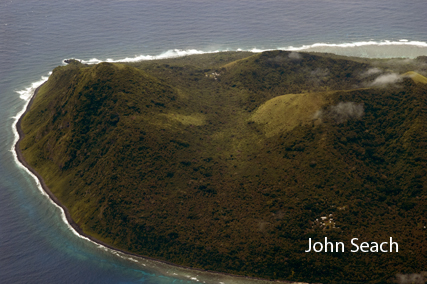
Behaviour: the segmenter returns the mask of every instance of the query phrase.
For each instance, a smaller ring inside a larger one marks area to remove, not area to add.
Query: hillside
[[[84,232],[119,249],[181,265],[261,278],[331,283],[390,282],[397,273],[419,273],[427,268],[427,112],[426,58],[413,60],[372,60],[280,51],[262,53],[230,52],[126,64],[101,63],[91,67],[72,60],[68,65],[55,68],[47,83],[42,86],[22,121],[25,136],[19,145],[27,162],[45,179],[47,185],[69,211],[73,219]],[[399,242],[399,253],[350,253],[350,240],[355,237],[360,240],[382,242],[392,237]],[[309,237],[320,242],[326,236],[329,240],[345,242],[347,249],[344,253],[305,253]]]

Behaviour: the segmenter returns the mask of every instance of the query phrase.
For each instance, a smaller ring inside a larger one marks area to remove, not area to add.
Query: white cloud
[[[303,57],[299,54],[301,53],[295,52],[290,52],[288,56],[290,59],[297,60],[301,59]]]
[[[374,67],[376,68],[371,68],[365,72],[364,71],[363,76],[368,76],[376,74],[382,73],[382,70],[378,68]]]
[[[348,120],[354,119],[356,120],[361,119],[364,114],[364,107],[362,103],[346,102],[341,102],[334,106],[330,106],[326,111],[319,110],[313,115],[313,119],[321,119],[326,116],[332,118],[337,124],[342,123]]]
[[[427,273],[425,272],[423,272],[420,274],[415,273],[411,274],[397,274],[396,277],[396,282],[400,284],[424,284],[426,279],[422,274],[427,275]]]
[[[331,106],[330,108],[330,112],[333,118],[337,123],[341,123],[350,119],[359,119],[363,116],[364,112],[364,108],[362,103],[358,104],[353,102],[340,102],[335,106]]]
[[[394,73],[389,73],[391,74],[386,74],[378,76],[371,84],[370,82],[370,86],[382,87],[387,85],[389,84],[393,84],[401,81],[402,80],[402,76],[398,74]]]

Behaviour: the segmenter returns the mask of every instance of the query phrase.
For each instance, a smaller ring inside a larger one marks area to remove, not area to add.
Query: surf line
[[[90,236],[85,234],[78,225],[72,218],[67,208],[63,206],[55,195],[50,191],[41,175],[36,172],[25,160],[19,146],[20,141],[24,138],[24,133],[21,126],[21,123],[24,116],[30,108],[40,88],[46,83],[47,79],[43,82],[34,90],[33,94],[27,101],[22,110],[18,113],[12,126],[15,136],[15,140],[12,147],[12,151],[17,165],[27,171],[28,174],[33,177],[36,182],[37,187],[42,194],[48,198],[51,203],[61,210],[61,218],[74,235],[78,237],[94,244],[105,251],[109,251],[122,258],[136,262],[138,261],[131,257],[136,257],[144,260],[148,260],[166,264],[186,269],[190,269],[185,267],[143,256],[124,251],[114,248],[109,245]],[[119,254],[127,255],[128,257],[123,256]]]
[[[36,172],[25,160],[19,146],[20,141],[24,138],[24,134],[21,125],[22,120],[27,111],[29,110],[40,88],[47,82],[47,77],[33,92],[33,93],[26,101],[26,103],[21,111],[13,118],[15,119],[12,125],[12,129],[15,135],[15,139],[11,151],[18,166],[25,170],[36,182],[37,187],[42,195],[46,196],[53,205],[60,209],[61,214],[61,218],[74,235],[80,238],[95,244],[97,247],[110,252],[124,259],[130,260],[134,262],[138,262],[134,257],[145,260],[148,260],[176,266],[176,265],[147,257],[123,251],[112,247],[105,243],[85,234],[78,225],[72,219],[68,209],[63,206],[55,195],[50,191],[41,175]]]
[[[147,268],[147,264],[139,263],[139,260],[147,261],[151,263],[151,268],[157,270],[161,270],[161,274],[172,277],[206,283],[213,283],[207,279],[201,281],[194,276],[200,277],[200,274],[192,275],[179,275],[175,273],[168,275],[167,268],[160,267],[155,267],[156,264],[165,265],[182,270],[180,273],[194,274],[197,273],[203,273],[205,277],[213,276],[215,277],[221,276],[226,278],[231,277],[237,280],[248,280],[266,282],[271,282],[270,280],[254,277],[236,275],[225,273],[182,266],[170,262],[136,254],[115,248],[84,233],[77,223],[75,223],[66,207],[62,205],[56,196],[50,191],[41,175],[36,172],[25,160],[19,146],[20,142],[25,136],[21,126],[22,119],[30,108],[40,88],[47,82],[47,78],[39,82],[41,84],[35,88],[31,96],[26,98],[26,103],[20,112],[13,118],[15,119],[12,125],[12,129],[14,133],[15,139],[11,151],[13,154],[16,164],[27,172],[36,182],[37,187],[42,194],[47,197],[50,202],[55,206],[60,209],[61,214],[61,218],[73,234],[82,239],[90,242],[96,245],[100,249],[113,254],[123,259],[136,262]],[[288,281],[274,281],[277,283],[293,283]],[[216,278],[215,283],[225,283]]]
[[[94,58],[87,60],[82,60],[75,58],[84,64],[95,64],[103,62],[113,63],[126,62],[133,62],[155,60],[174,58],[187,56],[213,53],[226,52],[230,51],[235,52],[245,52],[260,53],[266,51],[282,50],[284,51],[319,52],[318,48],[331,48],[335,50],[320,50],[320,52],[328,52],[338,54],[337,50],[365,47],[371,46],[384,47],[394,47],[398,46],[422,49],[426,51],[420,53],[423,55],[427,55],[427,42],[402,39],[400,40],[378,40],[360,41],[341,43],[325,43],[321,42],[307,45],[278,47],[266,48],[259,48],[255,47],[249,48],[229,48],[205,51],[196,49],[170,49],[158,55],[135,55],[135,57],[128,57],[121,59],[114,59],[108,58],[105,60]],[[361,55],[353,55],[357,57]]]
[[[21,151],[19,148],[19,142],[23,139],[24,135],[21,125],[22,120],[27,111],[29,110],[38,91],[46,82],[47,80],[35,89],[33,95],[29,98],[21,111],[15,116],[15,120],[12,126],[13,131],[15,135],[15,140],[12,147],[12,152],[16,162],[18,166],[26,170],[29,175],[33,177],[36,182],[37,187],[44,196],[48,197],[52,204],[59,208],[61,212],[62,219],[68,226],[75,235],[80,237],[86,240],[91,241],[90,239],[80,234],[79,231],[81,229],[76,230],[75,225],[78,225],[73,222],[69,216],[68,210],[64,210],[58,199],[55,197],[45,183],[43,179],[24,159]],[[96,242],[93,243],[97,244]]]

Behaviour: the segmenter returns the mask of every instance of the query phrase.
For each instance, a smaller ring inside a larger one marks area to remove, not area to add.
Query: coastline
[[[37,178],[43,191],[45,192],[54,204],[61,208],[69,225],[79,236],[87,239],[94,243],[109,249],[113,251],[121,253],[128,256],[144,259],[178,268],[196,272],[201,272],[218,276],[231,277],[241,280],[247,279],[253,281],[260,281],[273,283],[302,284],[309,284],[305,282],[298,282],[282,280],[273,280],[232,274],[183,266],[169,262],[164,260],[160,260],[146,256],[140,255],[116,248],[85,233],[72,218],[68,210],[52,192],[46,184],[42,176],[33,168],[25,160],[19,146],[21,141],[25,135],[21,126],[22,119],[29,110],[39,90],[46,82],[36,88],[24,111],[22,113],[16,123],[16,129],[19,137],[13,148],[20,163]]]

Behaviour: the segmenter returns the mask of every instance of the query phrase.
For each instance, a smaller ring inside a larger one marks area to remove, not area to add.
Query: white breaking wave
[[[423,47],[427,48],[427,44],[426,42],[418,41],[409,41],[405,39],[402,39],[398,41],[388,41],[388,40],[377,42],[379,41],[366,41],[362,42],[344,43],[339,44],[321,43],[317,43],[310,45],[304,45],[300,47],[295,47],[291,46],[285,49],[292,50],[305,50],[320,47],[335,47],[348,48],[366,46],[406,46]]]
[[[121,59],[113,59],[109,58],[102,60],[95,58],[84,60],[76,59],[85,64],[97,64],[103,62],[117,63],[118,62],[133,62],[181,57],[197,54],[201,54],[216,53],[226,51],[246,51],[256,53],[275,50],[293,51],[320,52],[332,53],[349,56],[375,58],[391,58],[395,57],[406,58],[414,58],[422,55],[427,56],[427,42],[419,41],[410,41],[406,39],[402,39],[397,41],[391,41],[387,40],[381,41],[368,41],[334,44],[336,43],[316,43],[309,45],[280,47],[268,49],[262,49],[254,47],[249,49],[241,49],[243,48],[219,50],[205,51],[195,49],[183,50],[177,49],[169,50],[158,55],[137,55],[134,57],[128,57]]]
[[[32,84],[28,87],[22,90],[16,92],[21,96],[19,97],[25,101],[29,101],[37,88],[38,87],[48,80],[49,76],[53,73],[51,72],[49,72],[48,76],[42,76],[41,79],[35,82],[31,83]],[[24,112],[26,108],[26,105],[22,111],[23,112]]]
[[[212,51],[203,51],[194,49],[186,50],[172,49],[174,50],[169,50],[159,55],[140,55],[133,57],[127,57],[123,59],[116,60],[109,58],[105,60],[101,60],[94,58],[87,60],[82,60],[78,59],[81,63],[88,64],[97,64],[103,62],[115,63],[120,62],[136,62],[141,61],[154,60],[172,58],[180,57],[198,54],[215,53],[220,52],[220,50]]]
[[[46,196],[53,205],[60,209],[62,219],[64,222],[75,235],[81,238],[91,242],[101,247],[102,246],[79,234],[68,222],[63,208],[56,204],[49,196],[44,190],[38,178],[26,167],[19,161],[15,147],[19,139],[19,134],[17,130],[17,124],[19,120],[25,112],[34,94],[35,90],[48,80],[48,76],[42,76],[40,80],[34,82],[28,87],[22,90],[16,92],[21,96],[19,97],[25,101],[25,103],[23,107],[13,119],[12,129],[14,134],[14,141],[11,150],[13,154],[15,162],[18,166],[26,171],[35,181],[38,188],[42,195]],[[48,72],[50,76],[53,72]]]
[[[310,45],[305,45],[298,47],[291,46],[283,48],[277,48],[283,50],[295,51],[316,52],[333,53],[339,55],[370,58],[415,58],[419,56],[427,56],[427,42],[417,41],[411,41],[404,39],[397,41],[391,41],[387,40],[381,41],[367,41],[335,44],[333,43],[317,43]]]
[[[23,108],[13,118],[12,130],[14,134],[14,141],[12,145],[11,151],[13,155],[15,161],[18,166],[23,169],[35,180],[37,188],[43,196],[47,197],[50,202],[61,211],[61,218],[73,234],[80,238],[90,242],[94,244],[99,248],[112,253],[120,257],[134,262],[139,262],[134,257],[128,256],[122,253],[106,247],[84,236],[79,234],[69,223],[66,217],[64,209],[53,201],[50,197],[44,190],[38,177],[35,175],[25,166],[19,161],[15,147],[19,139],[19,134],[17,130],[17,123],[22,116],[25,112],[34,94],[35,90],[48,80],[48,78],[53,72],[49,72],[48,76],[42,76],[40,80],[37,81],[30,84],[30,86],[22,90],[18,91],[19,97],[25,101]]]

